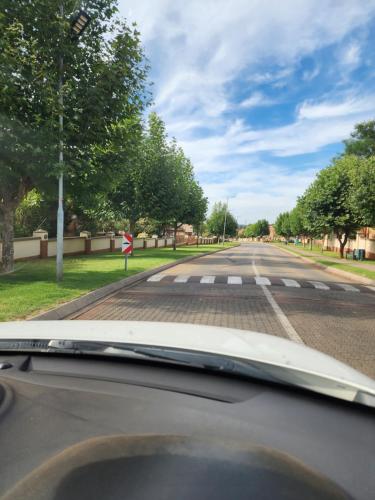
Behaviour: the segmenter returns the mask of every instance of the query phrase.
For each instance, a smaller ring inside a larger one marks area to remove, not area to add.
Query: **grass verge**
[[[375,280],[375,271],[369,270],[362,268],[349,265],[351,264],[342,263],[338,263],[321,259],[313,259],[317,262],[327,267],[331,267],[342,270],[365,277],[369,279]]]
[[[55,281],[55,259],[33,260],[16,263],[15,273],[0,275],[0,321],[7,321],[17,319],[22,319],[32,314],[55,306],[78,297],[97,288],[144,271],[188,257],[214,251],[224,247],[220,244],[215,245],[189,246],[179,247],[175,252],[170,248],[166,248],[142,250],[135,250],[135,255],[129,258],[129,268],[127,272],[124,271],[124,258],[120,252],[77,256],[64,258],[64,281],[58,285]],[[229,243],[225,243],[226,248],[236,245]]]
[[[328,267],[339,269],[370,279],[375,280],[375,271],[369,270],[351,265],[346,261],[342,262],[338,258],[336,262],[329,260],[324,260],[323,256],[326,255],[332,254],[335,252],[324,252],[321,256],[317,256],[312,253],[309,255],[302,254],[293,248],[289,245],[279,244],[275,243],[274,245],[287,250],[297,255],[309,258],[313,261],[321,264]],[[366,261],[365,260],[366,264],[374,261]]]

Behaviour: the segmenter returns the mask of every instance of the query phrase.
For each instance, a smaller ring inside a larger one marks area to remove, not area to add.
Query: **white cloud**
[[[299,58],[321,47],[337,42],[355,28],[367,22],[375,10],[375,1],[360,2],[345,0],[340,2],[321,0],[285,0],[281,2],[277,0],[231,0],[191,0],[187,3],[181,0],[155,0],[151,3],[139,0],[120,0],[121,11],[132,21],[137,21],[152,64],[157,75],[155,100],[157,109],[167,122],[177,113],[189,115],[199,108],[209,117],[218,115],[228,109],[228,97],[225,91],[226,84],[236,78],[239,73],[245,71],[251,81],[252,71],[265,62],[270,66],[276,66],[287,74]],[[252,79],[259,81],[259,71],[255,71]],[[268,79],[272,79],[272,72],[262,75]],[[273,76],[280,79],[276,70]]]
[[[275,104],[277,101],[273,99],[266,97],[263,93],[259,92],[254,92],[254,93],[240,103],[240,107],[248,109],[255,107],[267,106]]]
[[[317,77],[318,76],[320,72],[320,68],[319,66],[315,66],[313,69],[304,71],[302,75],[302,79],[305,81],[310,81]]]
[[[359,65],[361,58],[361,49],[360,44],[356,41],[352,42],[340,52],[340,62],[342,65],[349,66],[353,69]]]
[[[203,187],[211,202],[211,206],[216,201],[222,201],[229,197],[229,208],[241,224],[253,222],[261,218],[265,218],[273,222],[281,209],[288,210],[295,206],[296,199],[306,188],[315,176],[317,169],[308,169],[296,173],[288,169],[265,163],[256,158],[248,164],[246,171],[235,173],[228,179],[225,175],[221,180],[214,182],[204,182]],[[289,181],[293,174],[293,184]]]
[[[307,102],[302,103],[299,109],[298,116],[299,119],[315,119],[336,117],[363,114],[367,115],[375,112],[375,94],[361,97],[353,96],[341,101],[324,101],[316,104]]]
[[[230,190],[233,197],[231,202],[243,220],[248,209],[253,211],[249,221],[264,215],[272,219],[273,213],[292,206],[296,196],[302,192],[311,178],[310,173],[293,171],[293,183],[290,182],[292,171],[277,171],[263,165],[265,176],[252,178],[258,153],[265,152],[281,157],[314,152],[329,144],[339,142],[349,135],[355,123],[375,114],[375,96],[337,98],[302,102],[297,109],[295,121],[281,127],[265,127],[260,130],[241,120],[233,119],[233,96],[231,85],[239,78],[248,86],[249,98],[242,102],[242,107],[265,105],[265,96],[253,91],[254,86],[267,84],[276,89],[285,86],[302,58],[332,44],[345,44],[336,55],[343,71],[350,72],[361,60],[361,48],[358,41],[345,42],[354,30],[367,24],[375,14],[375,0],[360,1],[352,0],[249,0],[152,0],[119,0],[121,13],[131,21],[136,21],[153,69],[155,108],[165,121],[170,135],[175,136],[192,159],[199,176],[210,175],[213,181],[202,183],[210,200],[224,199]],[[306,81],[315,78],[320,70],[318,63],[315,68],[301,76]],[[269,184],[271,176],[279,181],[279,190],[269,194]],[[201,138],[198,134],[203,128],[210,136]],[[213,182],[219,172],[223,182]],[[251,178],[243,177],[248,170]]]

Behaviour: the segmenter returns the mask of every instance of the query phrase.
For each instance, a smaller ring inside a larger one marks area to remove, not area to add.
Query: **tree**
[[[250,238],[252,238],[256,236],[255,231],[255,224],[251,224],[247,225],[244,231],[244,233],[245,237]]]
[[[261,219],[259,220],[253,224],[249,224],[245,229],[244,233],[246,237],[262,237],[268,235],[269,235],[269,224],[267,220],[265,219]]]
[[[55,184],[58,172],[57,155],[60,138],[64,145],[64,171],[68,184],[68,192],[78,192],[84,189],[94,191],[101,186],[112,167],[105,162],[96,161],[111,140],[112,125],[126,117],[141,113],[148,99],[145,84],[147,72],[138,32],[116,17],[117,0],[91,0],[86,7],[91,19],[91,24],[78,42],[73,40],[70,34],[70,17],[76,5],[76,0],[2,0],[2,11],[0,15],[0,151],[0,221],[2,225],[2,258],[4,271],[11,271],[13,267],[14,214],[17,207],[30,190],[36,187],[42,191]],[[57,93],[59,73],[58,62],[63,55],[65,76],[62,92],[64,99],[64,136],[59,137],[58,116],[62,110]],[[65,16],[60,15],[60,4],[64,5]]]
[[[207,228],[210,234],[219,237],[223,234],[224,227],[225,215],[226,213],[226,226],[225,231],[226,235],[231,236],[235,236],[237,230],[238,224],[235,218],[227,208],[227,204],[220,202],[214,203],[214,205],[210,216],[207,221]]]
[[[348,202],[353,213],[361,226],[375,226],[375,156],[371,156],[366,158],[351,157],[347,159],[351,183],[351,187]]]
[[[142,201],[144,216],[148,218],[157,220],[165,226],[169,224],[173,216],[174,211],[178,202],[176,199],[174,188],[177,186],[173,174],[171,154],[164,122],[158,117],[156,113],[150,113],[148,120],[148,127],[145,134],[143,145],[142,157],[143,167],[138,171],[137,183],[139,192],[139,196]]]
[[[172,224],[174,232],[174,249],[176,249],[176,237],[178,228],[185,223],[196,225],[204,220],[207,207],[207,201],[200,186],[195,180],[192,163],[185,155],[182,149],[177,144],[175,140],[169,142],[165,128],[165,124],[155,113],[151,113],[149,119],[143,147],[143,165],[139,172],[138,185],[138,192],[145,216],[159,221],[165,227]]]
[[[375,155],[375,120],[371,120],[369,121],[360,123],[355,126],[355,130],[351,134],[351,138],[344,141],[345,146],[345,150],[344,155],[354,155],[362,157],[369,157]]]
[[[286,238],[287,242],[292,235],[292,231],[290,223],[290,213],[288,212],[282,212],[284,213],[280,213],[275,222],[275,229],[277,234]]]
[[[269,235],[269,222],[265,219],[259,219],[254,225],[254,232],[256,237],[261,237]]]
[[[359,160],[352,156],[345,156],[335,160],[332,165],[320,171],[312,185],[308,188],[304,196],[305,217],[312,229],[315,233],[326,234],[330,232],[334,233],[339,242],[340,248],[340,257],[343,258],[346,244],[349,238],[361,225],[361,219],[355,203],[351,202],[354,196],[353,179],[356,164]]]

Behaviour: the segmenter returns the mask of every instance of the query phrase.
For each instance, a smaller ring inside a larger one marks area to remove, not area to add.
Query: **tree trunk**
[[[344,236],[341,234],[336,234],[336,236],[339,242],[340,246],[340,258],[344,258],[344,252],[345,246],[347,242],[348,238],[346,234]],[[342,238],[343,236],[343,239],[340,238]]]
[[[14,267],[14,220],[15,208],[13,205],[5,204],[1,207],[3,227],[2,230],[2,268],[3,272],[9,272],[13,271]]]
[[[313,239],[311,237],[310,239],[310,250],[312,250],[313,243]]]
[[[174,235],[173,248],[174,252],[176,250],[176,246],[177,230],[177,221],[174,225]]]

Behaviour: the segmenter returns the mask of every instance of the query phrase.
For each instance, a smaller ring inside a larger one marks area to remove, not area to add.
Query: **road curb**
[[[94,290],[84,295],[51,309],[37,314],[28,318],[29,321],[62,320],[95,303],[102,301],[123,288],[127,288],[133,286],[155,274],[173,267],[179,264],[185,263],[199,258],[227,250],[236,246],[219,249],[212,252],[208,252],[198,255],[186,257],[165,265],[135,274],[134,276],[128,277]]]
[[[301,259],[303,261],[310,264],[319,269],[327,272],[331,274],[352,280],[354,282],[363,284],[368,285],[374,285],[375,281],[350,272],[334,268],[329,267],[319,263],[309,258],[295,253],[289,250],[275,245],[275,247],[289,254]]]

